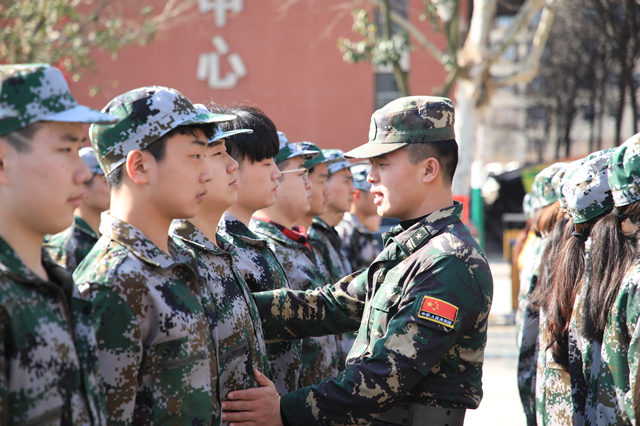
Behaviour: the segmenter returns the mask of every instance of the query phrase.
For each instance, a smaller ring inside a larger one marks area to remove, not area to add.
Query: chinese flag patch
[[[437,323],[449,328],[453,328],[456,321],[458,311],[457,307],[449,303],[433,297],[424,296],[418,313],[418,317],[424,319]]]

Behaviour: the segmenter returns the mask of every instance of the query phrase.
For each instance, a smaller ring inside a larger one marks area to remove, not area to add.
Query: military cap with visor
[[[553,184],[553,179],[556,174],[563,172],[567,165],[565,162],[557,162],[541,170],[535,177],[531,188],[532,202],[532,207],[536,210],[552,204],[559,200],[562,195]]]
[[[609,181],[614,201],[616,207],[620,207],[640,201],[640,133],[637,133],[628,139],[621,145],[615,149],[609,163]]]
[[[296,142],[295,145],[302,150],[313,151],[313,154],[305,155],[304,168],[311,169],[320,164],[326,163],[329,161],[323,154],[321,149],[317,145],[312,142],[306,141],[302,141],[300,142]]]
[[[366,163],[357,163],[350,166],[350,168],[353,178],[353,185],[355,189],[358,189],[363,191],[370,192],[371,184],[367,181],[367,177],[371,168],[370,164]]]
[[[274,156],[274,160],[276,164],[280,164],[289,159],[299,156],[305,156],[317,153],[316,151],[309,149],[303,149],[302,147],[290,142],[284,133],[278,130],[279,145],[279,149],[278,153]]]
[[[330,176],[342,170],[350,167],[351,163],[346,159],[342,150],[336,149],[325,149],[321,151],[328,161],[328,170]]]
[[[67,83],[60,70],[47,64],[14,64],[10,65],[0,65],[0,137],[40,121],[79,123],[94,123],[107,124],[117,121],[117,117],[78,104],[71,94]]]
[[[89,136],[102,168],[107,176],[119,166],[124,163],[129,152],[136,149],[143,150],[172,130],[180,126],[207,124],[232,120],[236,116],[228,114],[218,114],[205,110],[198,110],[189,99],[177,90],[160,86],[148,86],[131,90],[114,98],[101,111],[117,116],[119,121],[112,125],[95,124],[90,127]]]
[[[446,97],[426,96],[410,96],[399,98],[390,102],[373,113],[371,119],[368,142],[346,153],[346,157],[359,158],[370,158],[386,154],[413,143],[436,142],[436,141],[455,140],[454,123],[454,107],[452,101]]]

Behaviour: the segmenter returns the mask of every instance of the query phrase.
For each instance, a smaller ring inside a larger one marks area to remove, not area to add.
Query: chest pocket
[[[369,322],[369,349],[372,349],[376,341],[383,337],[387,330],[390,318],[397,312],[399,302],[402,292],[402,287],[396,285],[396,282],[390,283],[385,280],[379,287],[370,303],[371,308]]]

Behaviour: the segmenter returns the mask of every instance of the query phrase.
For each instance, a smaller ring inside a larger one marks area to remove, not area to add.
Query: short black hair
[[[230,106],[210,105],[210,108],[213,112],[223,114],[233,114],[238,117],[234,120],[218,123],[219,128],[224,131],[242,129],[252,129],[253,133],[247,133],[234,135],[225,139],[227,151],[236,161],[241,162],[246,158],[253,162],[258,162],[268,158],[272,158],[279,152],[279,140],[276,127],[272,120],[259,108],[251,106]]]
[[[41,122],[34,122],[27,126],[13,131],[5,135],[4,136],[8,143],[10,145],[18,152],[22,153],[27,152],[31,149],[31,145],[32,139],[37,130],[41,128],[43,123]]]
[[[149,152],[158,163],[165,158],[167,141],[172,137],[176,135],[194,135],[198,130],[202,130],[205,134],[206,138],[209,139],[213,136],[215,129],[214,125],[194,125],[178,126],[162,136],[143,150]],[[111,189],[117,189],[122,185],[123,169],[124,163],[112,170],[112,171],[106,178]]]
[[[457,142],[453,139],[440,141],[430,142],[411,143],[406,146],[408,151],[409,161],[413,164],[428,158],[432,157],[437,159],[441,168],[443,176],[447,179],[448,183],[451,183],[458,163],[458,147]]]

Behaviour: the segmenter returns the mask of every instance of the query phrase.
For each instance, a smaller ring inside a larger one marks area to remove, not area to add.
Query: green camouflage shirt
[[[343,219],[335,228],[341,239],[342,254],[350,263],[351,271],[356,271],[369,266],[382,250],[381,243],[377,234],[371,232],[362,225],[356,216],[346,212]]]
[[[218,227],[219,233],[234,246],[234,264],[243,277],[252,292],[274,290],[289,287],[285,272],[273,253],[269,248],[266,241],[261,239],[231,214],[224,212]],[[274,383],[279,393],[283,394],[298,389],[300,370],[301,370],[302,344],[301,339],[293,340],[266,342],[266,348],[271,368],[271,379]]]
[[[46,237],[44,246],[54,261],[58,264],[72,273],[78,265],[90,251],[99,238],[99,236],[81,217],[75,216],[71,226],[58,234],[52,235]]]
[[[103,235],[73,274],[81,295],[92,304],[98,343],[98,359],[106,392],[107,410],[110,424],[122,425],[159,423],[218,425],[220,410],[216,389],[217,361],[207,314],[201,303],[201,289],[192,253],[185,252],[169,240],[171,256],[165,253],[136,228],[110,215],[103,215],[100,230]]]
[[[169,233],[178,245],[195,252],[200,276],[210,295],[210,301],[204,303],[205,306],[210,306],[215,317],[215,335],[217,345],[219,370],[218,379],[218,389],[220,397],[224,399],[229,391],[257,387],[252,370],[255,368],[270,376],[265,344],[259,315],[252,296],[246,283],[235,267],[233,259],[237,257],[232,246],[221,237],[217,236],[217,246],[188,220],[174,220]]]
[[[596,424],[636,424],[633,403],[633,395],[640,383],[635,382],[633,378],[637,377],[640,359],[640,258],[635,261],[626,273],[621,283],[604,331],[601,355],[597,361],[601,364],[598,369],[596,407]]]
[[[349,262],[341,254],[342,250],[340,237],[336,229],[332,227],[318,217],[314,217],[308,234],[309,240],[314,250],[321,257],[330,277],[330,282],[336,282],[345,276],[352,272]]]
[[[90,318],[87,314],[87,303],[77,297],[77,291],[68,272],[56,264],[43,251],[43,264],[49,276],[49,282],[41,279],[25,266],[10,246],[0,236],[0,425],[29,424],[99,425],[106,424],[106,413],[96,363],[96,348],[94,336],[90,332]]]
[[[296,391],[281,397],[281,411],[289,424],[366,423],[400,403],[419,403],[437,407],[477,407],[482,397],[481,381],[484,350],[487,334],[487,324],[493,289],[491,274],[484,254],[461,219],[462,206],[456,202],[452,207],[433,212],[406,230],[396,227],[386,238],[385,248],[371,266],[354,279],[350,276],[345,279],[349,294],[366,294],[366,302],[356,341],[348,357],[346,369],[335,378]],[[275,311],[268,297],[257,296],[259,309],[263,312]],[[328,327],[324,322],[316,322],[319,329]],[[312,328],[308,323],[296,331]],[[331,312],[339,313],[335,307]]]
[[[267,240],[276,257],[284,269],[292,289],[300,290],[317,289],[330,281],[318,266],[315,253],[302,243],[294,241],[285,235],[275,224],[254,218],[250,224],[251,230],[261,237]],[[325,378],[334,376],[342,366],[340,354],[335,336],[305,337],[302,342],[302,366],[300,374],[300,386],[305,386],[316,383]]]

